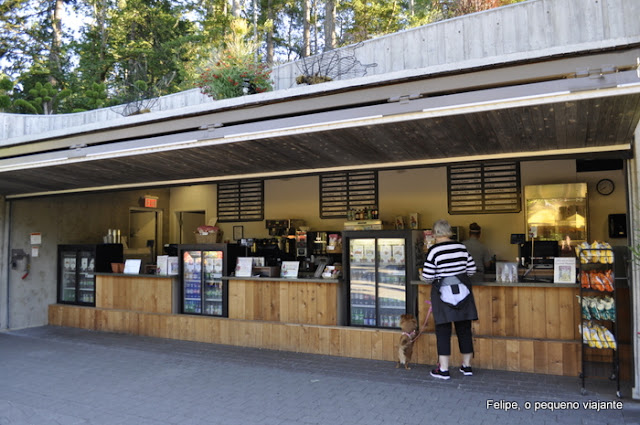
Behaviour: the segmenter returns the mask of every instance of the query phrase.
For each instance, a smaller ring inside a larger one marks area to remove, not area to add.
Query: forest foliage
[[[0,4],[0,112],[32,114],[62,114],[136,102],[143,98],[155,97],[198,87],[205,93],[217,99],[270,90],[269,70],[273,65],[306,57],[397,31],[449,18],[525,0],[197,0],[4,0]]]

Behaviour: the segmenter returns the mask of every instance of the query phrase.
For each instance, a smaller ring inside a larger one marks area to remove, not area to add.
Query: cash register
[[[528,281],[553,282],[553,273],[549,276],[545,273],[536,273],[537,270],[553,270],[554,266],[554,258],[559,256],[559,246],[557,241],[541,241],[532,240],[521,243],[519,246],[520,265],[527,268],[522,276],[522,281]]]

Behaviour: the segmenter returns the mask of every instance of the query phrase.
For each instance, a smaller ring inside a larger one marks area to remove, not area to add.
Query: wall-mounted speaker
[[[609,238],[627,238],[627,229],[626,214],[609,214],[608,218]]]

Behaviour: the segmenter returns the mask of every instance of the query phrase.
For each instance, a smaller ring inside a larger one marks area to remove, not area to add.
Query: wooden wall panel
[[[479,320],[472,323],[473,335],[481,336],[527,338],[550,340],[561,340],[574,341],[579,338],[578,325],[580,321],[580,312],[576,299],[579,290],[574,287],[517,287],[495,286],[474,286],[473,290],[477,308]],[[425,299],[430,299],[430,285],[419,285],[418,291],[419,301],[419,316],[421,325],[426,314]],[[429,319],[428,331],[434,331],[433,319]]]
[[[490,287],[491,299],[491,315],[492,327],[490,335],[497,336],[506,336],[506,324],[507,320],[506,313],[505,295],[507,288],[503,287]]]
[[[119,309],[133,311],[139,311],[155,313],[172,313],[172,307],[173,285],[178,283],[173,279],[164,277],[132,276],[122,276],[96,275],[96,308]]]
[[[505,318],[504,319],[505,327],[504,325],[505,332],[504,336],[509,337],[519,337],[519,327],[520,321],[519,317],[520,313],[520,309],[518,291],[513,290],[510,288],[505,288],[504,297]]]
[[[507,339],[491,339],[492,348],[491,346],[492,358],[492,369],[503,370],[508,370],[507,353]]]
[[[121,310],[112,310],[96,309],[96,329],[109,332],[139,334],[139,320],[138,313]]]
[[[337,325],[337,300],[338,292],[336,283],[321,283],[311,282],[230,280],[229,285],[229,318],[245,320],[252,320],[321,325]]]
[[[51,305],[49,311],[49,324],[157,337],[280,350],[389,361],[392,368],[396,362],[400,330],[395,330],[313,325],[280,322],[138,312],[65,305]],[[581,342],[573,340],[528,338],[474,334],[475,355],[473,365],[478,368],[531,372],[577,377],[581,369]],[[490,332],[502,333],[503,327],[494,318],[523,307],[532,319],[543,314],[542,310],[534,307],[536,296],[532,291],[541,288],[526,288],[522,292],[513,288],[484,287],[479,291],[488,290],[478,298],[489,303],[491,321]],[[412,363],[431,367],[437,363],[436,337],[432,330],[427,329],[415,343]],[[569,311],[575,322],[575,306],[569,302],[575,289],[562,287],[557,303],[551,301],[544,310],[545,319],[541,320],[545,334],[558,335],[549,329],[548,317],[562,313],[563,309]],[[630,377],[631,351],[629,345],[621,346],[622,377]],[[293,291],[296,303],[292,304],[287,300],[287,306],[298,305],[300,299],[312,300],[318,288],[308,290],[296,286]],[[262,294],[269,293],[279,300],[292,289],[276,285],[263,288]],[[455,332],[452,341],[451,367],[459,366],[460,358]],[[611,354],[598,350],[592,350],[591,356],[608,360]],[[418,290],[421,300],[430,294],[422,284]],[[427,310],[423,308],[419,311],[422,321]],[[518,300],[512,305],[500,299]],[[433,320],[429,319],[429,327],[433,328]]]

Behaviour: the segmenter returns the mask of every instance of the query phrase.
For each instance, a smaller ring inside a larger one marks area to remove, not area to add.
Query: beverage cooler
[[[417,290],[409,281],[417,279],[417,265],[422,257],[421,243],[423,236],[422,231],[408,230],[381,230],[379,231],[346,231],[342,234],[344,257],[343,262],[348,304],[347,314],[349,325],[388,328],[398,328],[401,314],[416,314]]]
[[[123,246],[119,244],[101,244],[97,245],[58,245],[58,303],[86,305],[95,306],[95,272],[104,273],[111,272],[111,263],[123,263]]]
[[[230,272],[234,270],[240,247],[236,245],[222,244],[199,244],[195,245],[179,245],[180,270],[182,293],[182,313],[202,315],[228,317],[228,293],[223,276],[229,276]]]

